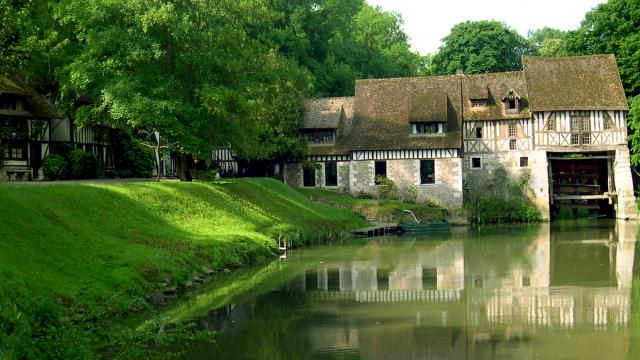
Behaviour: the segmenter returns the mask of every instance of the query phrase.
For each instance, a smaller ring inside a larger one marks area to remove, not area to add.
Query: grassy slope
[[[411,210],[420,221],[438,221],[446,218],[450,220],[452,216],[461,216],[458,214],[453,214],[445,209],[431,204],[424,204],[410,203],[400,200],[384,200],[355,198],[348,195],[341,194],[331,190],[312,188],[304,188],[299,190],[302,194],[311,199],[334,206],[351,209],[361,214],[371,221],[410,222],[414,221],[404,210]]]
[[[205,265],[213,269],[240,265],[269,255],[275,244],[272,239],[280,234],[290,236],[299,231],[305,233],[352,228],[365,225],[363,220],[346,210],[330,208],[310,201],[292,189],[274,180],[264,179],[227,180],[218,184],[190,183],[150,183],[86,185],[48,185],[28,186],[22,185],[0,186],[0,279],[12,279],[29,285],[31,291],[39,296],[57,296],[89,305],[118,291],[134,289],[140,294],[146,284],[168,278],[175,282],[186,279],[190,272]]]

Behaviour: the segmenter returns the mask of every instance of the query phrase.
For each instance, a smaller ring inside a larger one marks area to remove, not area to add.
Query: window
[[[315,187],[316,183],[315,176],[315,169],[313,168],[303,168],[303,186],[306,187]]]
[[[7,110],[17,111],[21,111],[23,110],[22,103],[19,99],[12,97],[3,97],[0,101],[0,109]]]
[[[509,149],[512,150],[516,150],[517,148],[517,146],[516,139],[510,139],[509,142]]]
[[[479,126],[475,128],[475,135],[476,139],[481,139],[482,137],[482,128],[483,127]]]
[[[579,145],[581,144],[586,145],[590,144],[590,111],[573,111],[570,113],[571,119],[571,145]]]
[[[375,184],[379,184],[381,179],[387,178],[387,174],[386,161],[375,161],[375,171],[374,182]]]
[[[10,160],[26,160],[27,158],[27,144],[23,142],[14,142],[8,144],[7,155]]]
[[[506,114],[517,114],[519,111],[519,101],[521,98],[513,89],[509,89],[507,93],[502,98],[504,106],[504,110]]]
[[[528,167],[528,157],[520,157],[520,167]]]
[[[328,186],[337,186],[337,163],[335,162],[328,162],[326,163],[325,164],[325,185]]]
[[[471,99],[471,107],[473,108],[486,107],[487,105],[487,99]]]
[[[335,129],[314,129],[312,130],[302,130],[302,136],[308,143],[312,145],[325,144],[333,144],[335,140]]]
[[[471,168],[474,169],[478,169],[482,168],[481,158],[479,157],[472,157],[471,160]]]
[[[522,286],[525,287],[529,287],[531,284],[531,280],[529,276],[523,276],[522,279]]]
[[[422,270],[422,289],[425,290],[432,289],[436,289],[437,287],[437,268],[427,268],[423,267]]]
[[[435,184],[435,167],[434,160],[420,160],[420,184]]]
[[[515,124],[511,124],[509,125],[508,126],[508,133],[509,137],[516,137],[517,133],[516,130],[516,126]]]
[[[604,130],[608,130],[615,129],[616,127],[613,121],[607,112],[604,112],[604,122],[603,126]]]
[[[473,288],[477,289],[481,289],[484,288],[484,277],[480,275],[474,275],[473,278],[472,283],[473,281]]]
[[[551,115],[551,116],[548,120],[546,126],[546,131],[555,131],[556,127],[555,122],[555,115]]]
[[[441,134],[446,131],[446,127],[444,122],[417,122],[411,124],[412,130],[412,134]]]

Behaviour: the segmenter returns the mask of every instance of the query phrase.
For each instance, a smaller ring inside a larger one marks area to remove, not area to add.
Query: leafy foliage
[[[521,223],[536,222],[541,220],[541,215],[528,197],[530,174],[526,171],[517,178],[511,177],[504,167],[499,167],[492,172],[477,171],[469,175],[466,180],[464,197],[465,201],[465,206],[472,214],[471,220],[478,223]]]
[[[545,56],[561,56],[566,53],[565,44],[567,32],[549,27],[543,27],[543,28],[531,31],[528,34],[528,39],[535,50],[536,55]]]
[[[91,179],[95,178],[97,169],[97,161],[94,155],[90,153],[88,153],[81,149],[73,149],[69,154],[69,159],[68,157],[69,164],[70,176],[74,179]]]
[[[154,156],[152,149],[146,146],[139,140],[135,139],[128,133],[123,131],[113,133],[113,144],[112,151],[114,159],[114,165],[117,171],[118,176],[125,178],[131,177],[142,178],[151,177],[155,164]]]
[[[68,172],[69,171],[67,161],[64,157],[54,154],[48,154],[43,161],[42,170],[46,180],[61,180],[67,178]]]
[[[436,74],[453,74],[461,69],[467,74],[473,74],[493,72],[513,71],[521,69],[521,55],[530,54],[534,51],[528,41],[520,36],[516,31],[497,21],[481,21],[477,22],[468,21],[457,24],[453,27],[450,34],[443,39],[444,44],[440,48],[433,60]]]

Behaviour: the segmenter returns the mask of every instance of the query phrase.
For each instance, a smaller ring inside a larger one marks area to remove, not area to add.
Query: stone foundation
[[[516,181],[526,174],[530,177],[528,189],[526,193],[532,204],[537,208],[540,213],[542,218],[546,220],[550,218],[549,201],[549,193],[548,164],[546,151],[507,151],[503,152],[470,154],[465,155],[463,162],[463,168],[465,180],[465,186],[482,186],[482,184],[468,184],[469,178],[475,175],[479,175],[488,179],[500,167],[504,168],[514,181]],[[471,167],[472,158],[480,157],[482,166],[478,169]],[[526,167],[520,167],[520,159],[526,156],[528,163]]]
[[[616,217],[620,219],[637,219],[638,217],[637,208],[631,173],[628,148],[625,146],[615,150],[614,173],[614,180],[617,196],[616,213]]]
[[[462,208],[462,169],[461,158],[446,158],[444,159],[434,159],[435,171],[435,184],[420,184],[420,160],[416,159],[404,160],[387,160],[387,177],[394,182],[400,196],[406,199],[421,202],[431,202],[449,208]],[[350,166],[350,192],[354,195],[361,193],[378,194],[380,187],[374,184],[375,161],[351,161]]]

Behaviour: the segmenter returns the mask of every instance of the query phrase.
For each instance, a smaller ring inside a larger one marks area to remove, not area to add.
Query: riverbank
[[[0,186],[0,289],[3,295],[0,304],[0,357],[76,357],[84,351],[91,351],[97,340],[96,330],[86,337],[86,325],[108,318],[122,317],[149,306],[150,295],[169,289],[187,287],[191,279],[270,258],[277,249],[275,238],[284,237],[296,245],[366,225],[366,221],[348,209],[337,209],[310,201],[296,191],[277,181],[266,179],[238,179],[221,181],[215,184],[197,183],[53,184],[42,186]]]
[[[404,210],[408,210],[412,211],[420,222],[442,221],[444,220],[454,224],[468,224],[468,215],[466,211],[462,209],[447,209],[437,205],[428,203],[418,203],[408,202],[398,199],[359,198],[329,190],[314,188],[302,188],[298,190],[309,199],[332,207],[349,209],[358,213],[369,221],[376,223],[412,223],[416,220]]]

